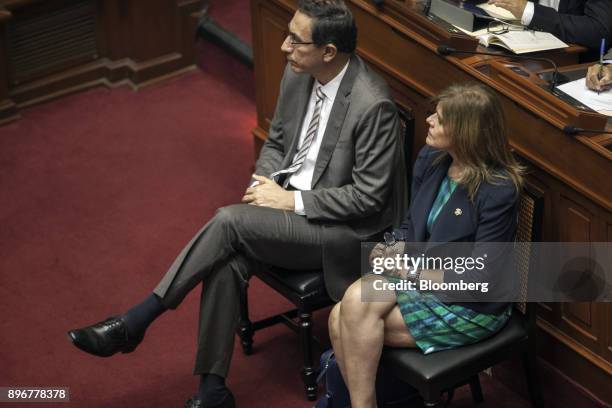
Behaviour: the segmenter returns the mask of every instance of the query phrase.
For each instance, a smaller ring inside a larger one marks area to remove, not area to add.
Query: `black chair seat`
[[[294,304],[303,312],[309,313],[320,308],[333,304],[327,293],[325,285],[322,271],[298,271],[272,267],[261,269],[254,275],[288,299]]]
[[[262,274],[266,273],[270,275],[277,281],[281,282],[290,289],[303,295],[315,292],[325,291],[325,285],[322,271],[304,271],[288,270],[277,268],[271,268]]]
[[[523,315],[514,313],[504,328],[498,333],[490,338],[475,344],[425,355],[419,349],[387,348],[383,351],[382,362],[386,368],[390,370],[399,378],[417,387],[426,383],[438,383],[442,389],[453,386],[456,382],[455,378],[461,378],[470,372],[476,373],[496,363],[499,359],[499,354],[505,350],[509,354],[522,352],[527,346],[528,334],[526,321]]]

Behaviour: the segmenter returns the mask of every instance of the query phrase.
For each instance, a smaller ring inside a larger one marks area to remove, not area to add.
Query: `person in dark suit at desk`
[[[533,1],[521,0],[489,0],[490,3],[508,10],[524,25],[534,30],[550,32],[565,42],[582,45],[598,52],[601,39],[606,38],[608,44],[612,44],[612,1],[608,0],[537,0]]]
[[[598,92],[608,90],[612,88],[612,64],[612,47],[603,58],[604,60],[604,65],[596,64],[589,67],[586,76],[586,86],[590,89]]]
[[[490,242],[513,242],[516,230],[519,193],[522,185],[522,168],[513,158],[507,138],[501,103],[494,93],[480,84],[452,85],[438,97],[436,112],[427,119],[429,129],[425,146],[420,152],[414,166],[410,208],[401,226],[392,232],[398,241],[377,245],[370,256],[370,261],[382,257],[394,258],[396,254],[411,253],[403,247],[416,242],[426,244],[427,251],[435,250],[446,243],[469,242],[474,254],[491,247]],[[370,291],[385,289],[373,283],[381,278],[376,275],[367,275],[349,287],[340,303],[333,308],[329,320],[330,336],[339,366],[349,390],[352,408],[374,407],[376,403],[375,390],[376,373],[384,344],[394,347],[417,347],[425,354],[473,343],[492,335],[502,328],[510,316],[512,306],[507,303],[471,303],[443,302],[435,294],[416,290],[384,290],[377,295]],[[501,279],[502,252],[488,252],[488,262],[496,262],[482,272],[457,272],[446,266],[442,269],[420,269],[408,279],[415,284],[428,281],[450,283],[463,279],[468,282],[497,281]],[[420,257],[420,252],[411,256]]]
[[[239,293],[253,269],[263,265],[306,270],[323,269],[329,295],[339,300],[347,287],[359,276],[359,270],[345,267],[359,261],[360,242],[373,239],[398,220],[403,208],[405,176],[397,169],[402,167],[399,118],[387,84],[355,54],[357,30],[351,11],[342,0],[301,0],[281,47],[288,60],[281,83],[277,105],[268,135],[256,164],[255,175],[240,204],[221,208],[183,250],[154,290],[146,299],[123,314],[87,327],[70,331],[69,336],[74,345],[87,353],[104,357],[133,351],[143,339],[147,327],[166,310],[176,308],[191,290],[203,282],[200,304],[199,335],[194,374],[201,376],[197,395],[187,401],[185,407],[235,407],[234,397],[225,385],[232,355],[235,331],[239,321]]]

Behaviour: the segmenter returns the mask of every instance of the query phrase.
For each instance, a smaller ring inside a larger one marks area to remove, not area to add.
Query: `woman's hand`
[[[401,241],[397,241],[392,245],[388,245],[384,243],[379,243],[375,245],[370,254],[369,258],[369,262],[370,266],[374,266],[374,260],[378,258],[391,258],[395,259],[397,254],[401,256],[404,254],[405,246],[405,242]],[[385,269],[384,274],[392,276],[398,276],[402,271],[395,268],[389,269]]]

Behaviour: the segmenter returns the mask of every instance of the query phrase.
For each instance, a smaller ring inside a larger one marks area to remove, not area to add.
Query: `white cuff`
[[[521,18],[521,22],[524,26],[528,26],[531,22],[533,18],[534,14],[534,3],[528,0],[524,10]]]
[[[249,188],[250,187],[253,187],[259,184],[259,181],[255,180],[250,184]],[[255,175],[255,173],[253,173],[251,177],[252,180]]]
[[[299,215],[305,215],[305,211],[301,193],[300,191],[294,191],[294,202],[295,200],[294,208],[294,212]]]

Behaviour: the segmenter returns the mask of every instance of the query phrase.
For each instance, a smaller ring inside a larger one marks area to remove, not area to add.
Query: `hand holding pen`
[[[604,65],[605,39],[602,38],[600,50],[600,59],[598,63],[589,67],[586,78],[586,84],[589,89],[596,91],[599,93],[608,89],[612,83],[612,67],[608,65]]]

